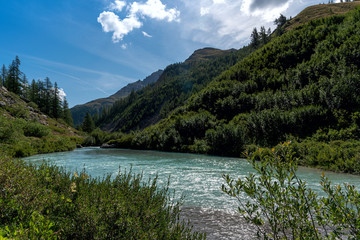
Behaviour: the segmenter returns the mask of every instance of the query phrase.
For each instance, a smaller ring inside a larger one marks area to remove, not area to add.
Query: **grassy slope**
[[[81,142],[83,137],[78,134],[78,131],[68,126],[64,123],[56,121],[41,113],[34,104],[24,102],[20,97],[8,91],[4,88],[0,86],[0,151],[1,155],[6,155],[10,157],[22,157],[40,153],[54,152],[59,151],[67,151],[75,148],[77,142]]]
[[[358,2],[337,3],[331,4],[321,4],[308,7],[301,12],[295,17],[290,20],[284,27],[285,27],[286,31],[288,31],[308,22],[319,19],[336,15],[339,15],[344,14],[360,5],[360,1]]]

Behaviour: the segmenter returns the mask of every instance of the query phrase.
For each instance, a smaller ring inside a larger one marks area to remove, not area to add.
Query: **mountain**
[[[156,83],[141,90],[133,93],[126,98],[117,101],[109,111],[109,112],[100,117],[98,124],[104,131],[114,131],[121,130],[126,132],[131,130],[142,129],[156,123],[165,118],[176,108],[184,104],[191,95],[201,90],[219,74],[233,65],[240,59],[249,54],[253,49],[246,47],[240,50],[223,50],[211,48],[207,48],[196,50],[187,60],[182,63],[173,64],[167,67]]]
[[[4,156],[13,157],[23,157],[35,154],[71,150],[75,148],[77,141],[81,142],[82,138],[77,131],[63,122],[49,117],[40,111],[37,105],[32,102],[27,103],[17,95],[9,91],[4,87],[0,85],[0,157]]]
[[[236,65],[224,64],[225,71],[220,74],[215,74],[201,90],[194,92],[177,108],[159,122],[140,131],[136,131],[122,137],[114,142],[120,147],[214,154],[218,155],[239,156],[247,147],[253,144],[264,147],[270,147],[288,139],[311,139],[315,141],[338,141],[337,144],[349,139],[358,139],[360,135],[360,98],[358,94],[360,87],[360,9],[356,8],[346,14],[322,18],[297,26],[278,37],[274,37],[271,41],[246,57],[238,59]],[[148,104],[141,107],[146,110]],[[348,169],[345,162],[343,167]]]
[[[159,78],[163,72],[163,70],[158,70],[147,77],[143,80],[139,80],[133,83],[131,83],[121,89],[114,94],[106,98],[97,99],[81,105],[77,105],[72,108],[71,109],[72,116],[74,121],[74,125],[76,126],[82,123],[86,113],[90,113],[92,115],[101,113],[103,109],[111,107],[115,102],[116,100],[127,97],[132,91],[136,91],[141,89],[152,83],[156,82]]]

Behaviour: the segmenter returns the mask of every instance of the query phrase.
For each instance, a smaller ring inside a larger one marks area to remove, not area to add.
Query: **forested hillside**
[[[147,87],[142,90],[131,93],[129,97],[117,101],[109,111],[103,113],[97,123],[103,130],[110,131],[114,131],[118,130],[127,131],[144,128],[151,125],[168,116],[171,111],[180,106],[193,94],[199,91],[203,88],[216,76],[233,65],[240,59],[246,56],[252,51],[252,47],[246,47],[238,51],[234,50],[223,50],[208,48],[196,51],[189,59],[182,63],[178,63],[168,66],[160,77],[156,84]]]
[[[72,117],[74,121],[74,125],[77,126],[83,122],[86,115],[88,113],[95,118],[97,117],[94,115],[101,113],[104,109],[109,108],[118,100],[126,97],[131,94],[132,91],[137,91],[158,80],[160,76],[163,72],[163,70],[158,70],[147,77],[143,80],[138,80],[137,82],[131,83],[121,89],[114,94],[106,98],[97,99],[81,105],[77,105],[71,108]]]
[[[287,32],[273,40],[223,73],[202,90],[191,97],[188,102],[158,124],[123,137],[117,141],[118,146],[125,147],[218,154],[222,155],[239,156],[250,143],[262,146],[273,146],[288,139],[311,139],[317,141],[325,141],[357,139],[359,135],[360,98],[358,94],[360,86],[360,10],[356,9],[345,15],[335,16],[312,21]]]

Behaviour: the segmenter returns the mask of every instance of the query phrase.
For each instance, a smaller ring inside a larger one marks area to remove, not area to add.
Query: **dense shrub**
[[[181,203],[170,201],[170,193],[167,187],[159,188],[157,182],[157,178],[144,182],[142,176],[129,173],[119,173],[113,180],[110,175],[98,179],[91,178],[84,172],[71,174],[58,167],[46,164],[36,167],[27,165],[19,161],[7,159],[0,159],[0,237],[27,239],[170,239],[201,239],[202,235],[193,233],[189,225],[179,221],[179,207]]]
[[[40,138],[46,136],[50,134],[51,130],[47,127],[39,123],[35,122],[27,122],[23,128],[24,134],[24,135],[28,137],[36,137]]]

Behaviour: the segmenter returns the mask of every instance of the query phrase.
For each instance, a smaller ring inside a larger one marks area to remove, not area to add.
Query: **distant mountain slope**
[[[349,13],[315,20],[289,31],[267,44],[225,71],[200,91],[192,95],[183,106],[174,110],[172,114],[158,123],[140,131],[133,132],[116,141],[119,147],[203,153],[233,156],[240,156],[247,145],[273,146],[291,137],[297,139],[311,138],[320,141],[359,139],[360,133],[360,59],[360,9],[355,9]]]
[[[102,109],[111,107],[115,102],[115,101],[128,96],[132,91],[136,91],[141,89],[152,83],[156,82],[159,78],[163,72],[163,70],[158,70],[147,77],[143,80],[138,80],[137,82],[131,83],[121,89],[114,94],[106,98],[102,98],[91,101],[85,104],[79,105],[74,106],[71,111],[75,126],[82,123],[85,116],[88,111],[92,116],[96,113],[101,113]]]
[[[244,48],[240,50],[222,50],[211,48],[203,48],[205,49],[196,50],[185,62],[181,63],[173,64],[167,67],[159,79],[155,84],[135,93],[124,99],[117,101],[109,112],[101,117],[98,123],[103,130],[110,131],[118,131],[116,130],[128,131],[136,129],[142,129],[157,122],[162,119],[168,116],[169,113],[177,107],[183,105],[191,95],[201,90],[219,74],[234,64],[240,59],[249,54],[253,50],[250,48]]]

